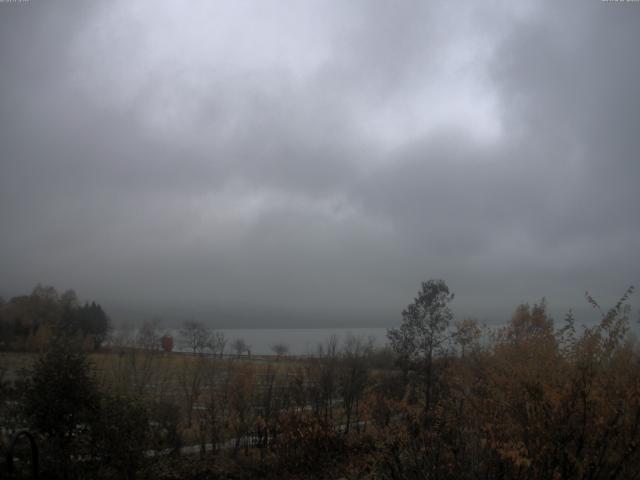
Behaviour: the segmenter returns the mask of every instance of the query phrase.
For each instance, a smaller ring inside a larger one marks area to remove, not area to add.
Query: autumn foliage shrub
[[[308,415],[301,413],[290,413],[282,416],[279,420],[279,431],[276,438],[270,445],[270,449],[278,469],[291,473],[302,473],[310,471],[318,471],[329,469],[343,458],[347,449],[344,436],[335,429],[333,425],[316,416]]]
[[[543,301],[531,307],[525,305],[518,307],[510,323],[492,334],[484,349],[465,356],[444,355],[435,360],[432,369],[439,368],[438,386],[431,385],[432,406],[409,405],[380,431],[377,451],[370,457],[378,478],[413,478],[596,479],[637,478],[640,472],[640,354],[628,335],[630,309],[626,304],[631,288],[615,307],[602,314],[600,323],[577,334],[572,315],[568,315],[563,327],[556,329]],[[588,297],[597,309],[597,303]]]

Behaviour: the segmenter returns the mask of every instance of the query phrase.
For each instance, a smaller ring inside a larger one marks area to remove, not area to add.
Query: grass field
[[[22,371],[30,368],[37,358],[37,354],[32,353],[12,352],[0,352],[0,381],[4,381],[13,382],[19,379],[22,375]]]

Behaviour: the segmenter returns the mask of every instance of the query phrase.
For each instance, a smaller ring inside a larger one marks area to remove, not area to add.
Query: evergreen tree
[[[28,374],[22,403],[24,416],[30,429],[42,435],[45,439],[44,461],[49,463],[49,467],[60,476],[67,478],[71,471],[71,455],[77,456],[86,450],[86,433],[98,410],[99,400],[97,388],[90,364],[78,340],[61,334],[52,338],[46,351],[42,354]]]

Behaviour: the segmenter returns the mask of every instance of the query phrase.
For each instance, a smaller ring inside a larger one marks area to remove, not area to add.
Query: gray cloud
[[[192,314],[254,325],[393,324],[424,278],[444,277],[457,293],[457,313],[502,322],[517,303],[547,296],[556,314],[581,305],[585,288],[608,302],[639,278],[640,266],[634,251],[640,240],[640,223],[637,216],[640,138],[636,133],[640,103],[637,84],[640,10],[631,4],[569,2],[514,6],[507,2],[449,4],[445,2],[342,2],[291,4],[193,2],[188,9],[175,2],[120,2],[91,6],[34,2],[0,5],[0,88],[0,266],[0,292],[10,295],[29,289],[38,281],[77,289],[81,296],[101,300],[109,310],[136,309],[144,314],[171,307],[175,316]]]

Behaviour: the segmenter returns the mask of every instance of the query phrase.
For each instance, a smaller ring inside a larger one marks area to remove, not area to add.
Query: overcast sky
[[[4,297],[30,291],[37,282],[75,289],[81,298],[99,300],[108,312],[136,311],[142,316],[163,310],[216,322],[258,326],[360,324],[394,325],[424,279],[444,278],[455,293],[455,314],[503,322],[518,304],[546,297],[554,312],[583,308],[585,289],[608,305],[640,279],[640,3],[591,0],[553,2],[473,1],[164,1],[48,2],[33,0],[22,3],[0,3],[0,288]]]

